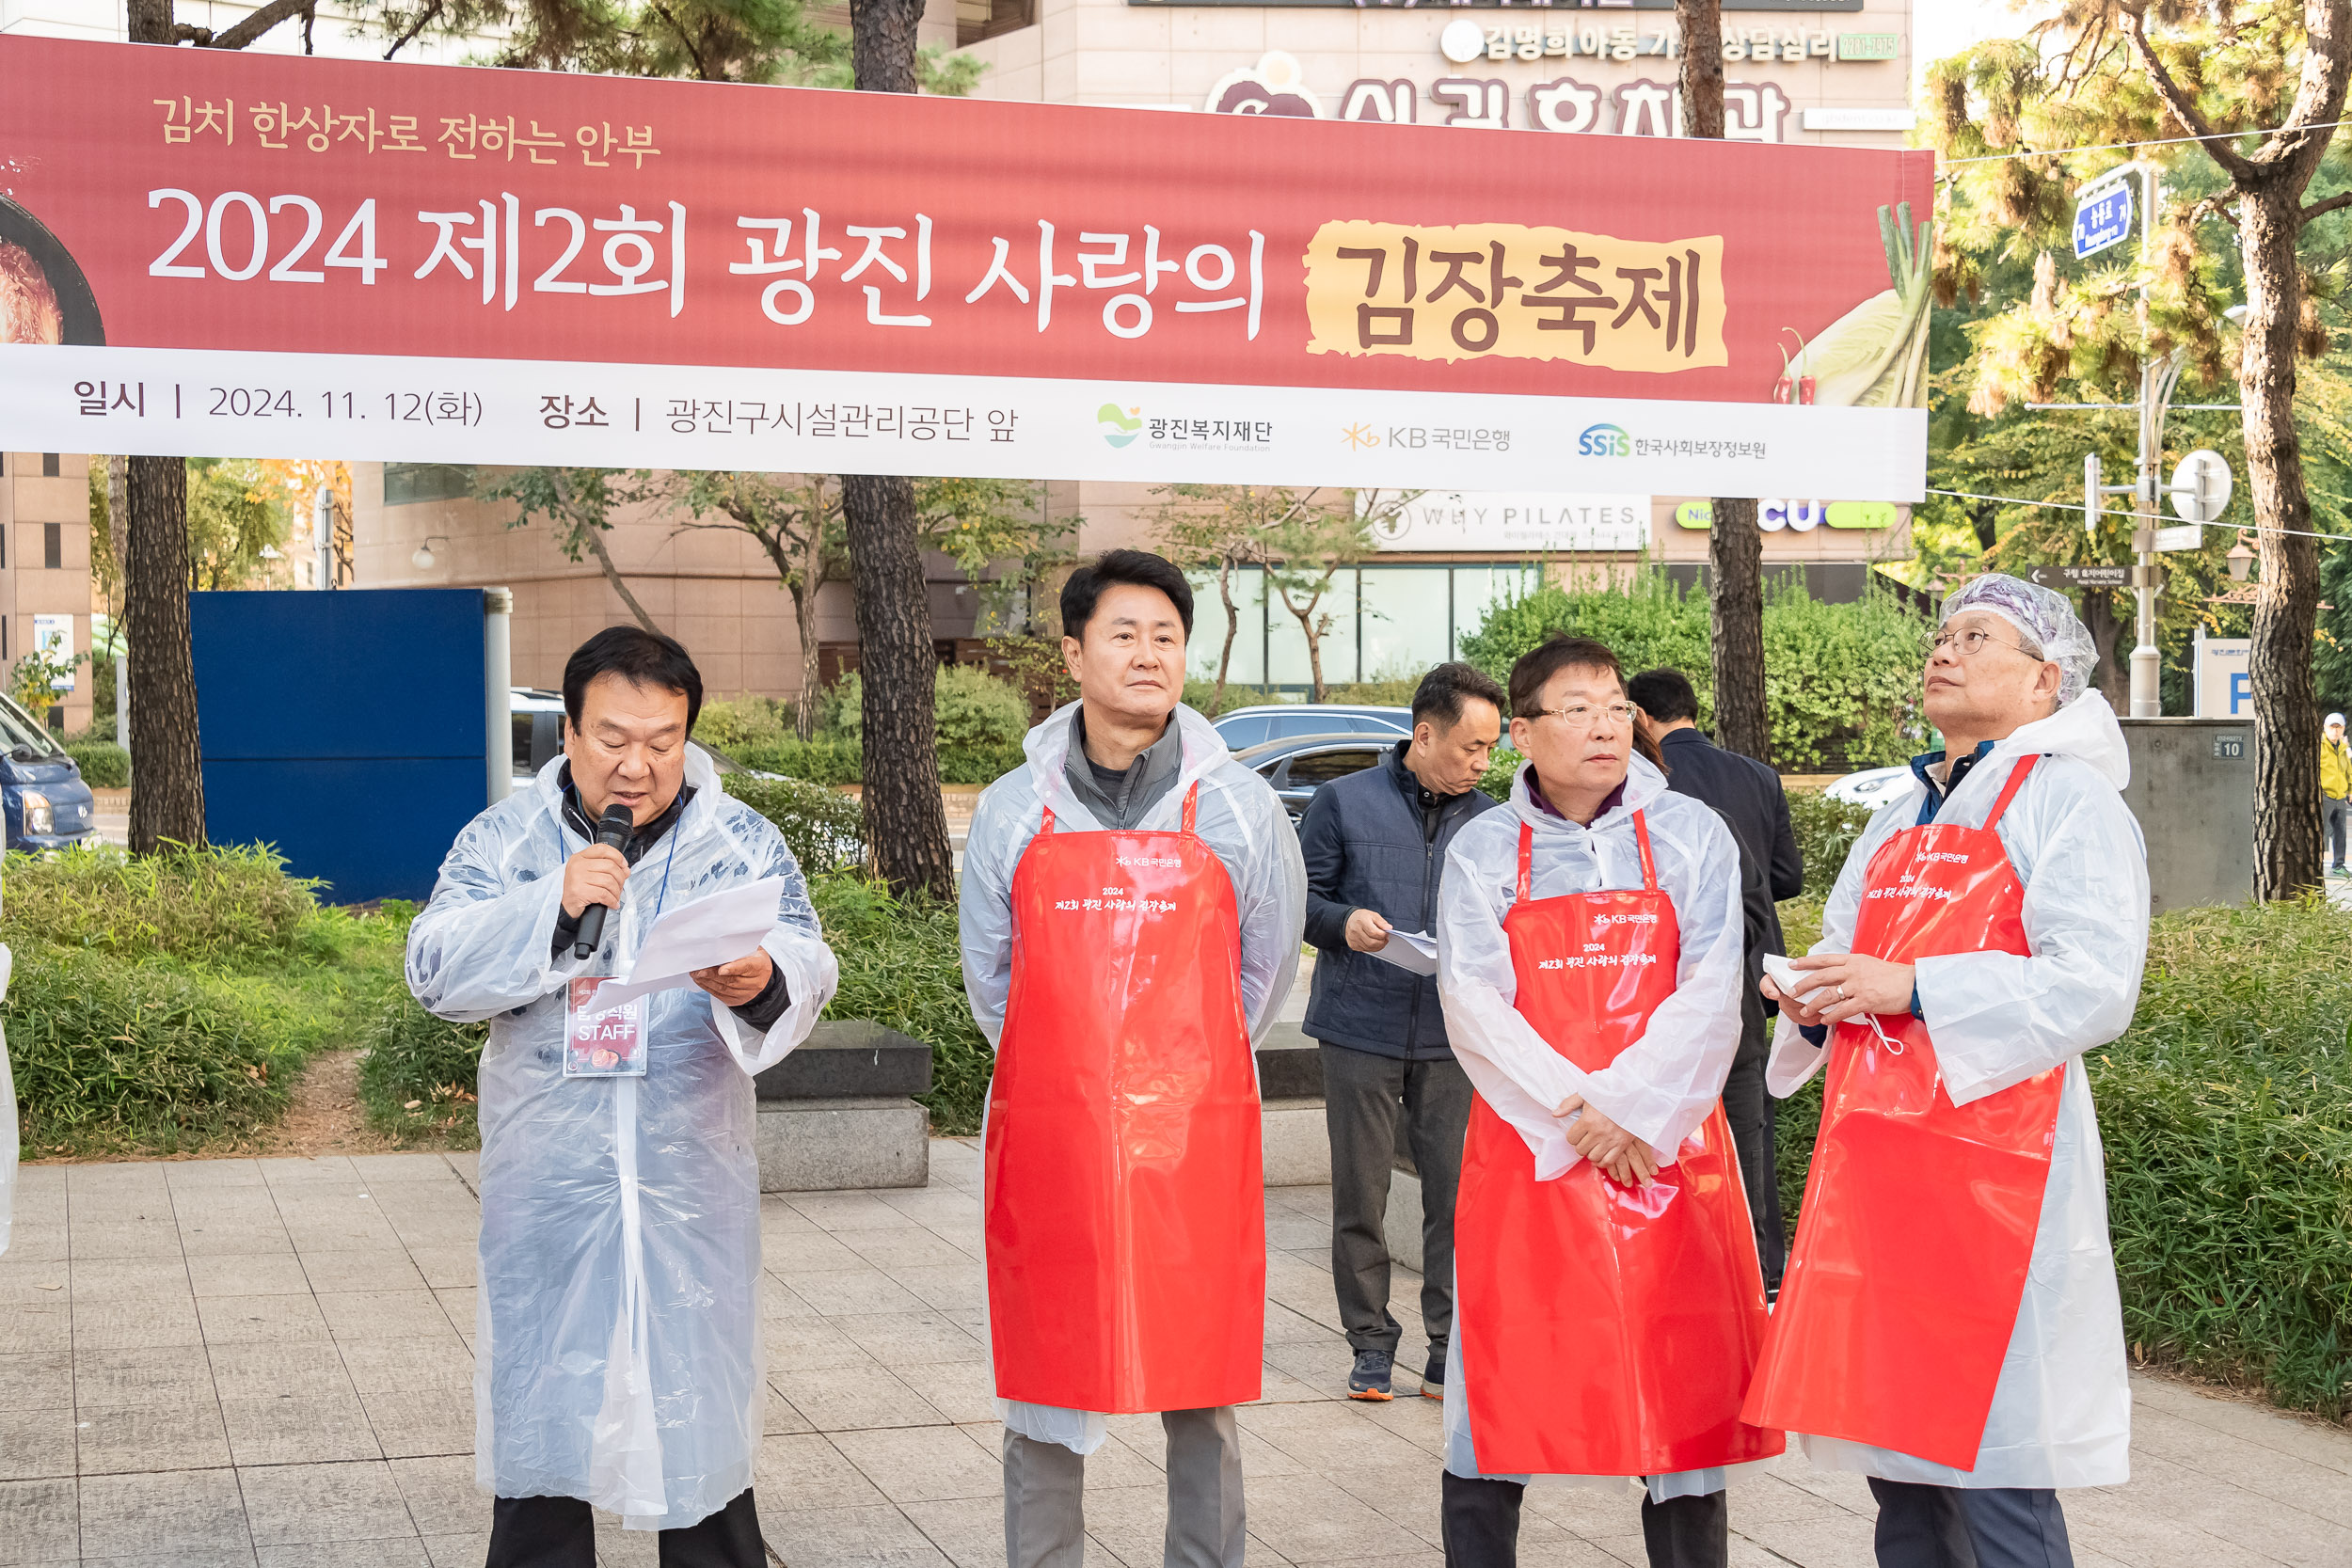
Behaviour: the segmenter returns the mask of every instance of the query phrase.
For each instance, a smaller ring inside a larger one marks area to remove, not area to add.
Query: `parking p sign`
[[[2074,251],[2078,260],[2088,258],[2129,237],[2133,216],[2132,187],[2119,181],[2095,191],[2079,199],[2073,226]]]

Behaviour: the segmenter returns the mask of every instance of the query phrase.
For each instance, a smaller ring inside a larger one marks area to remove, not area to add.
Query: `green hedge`
[[[1794,577],[1768,586],[1763,620],[1767,708],[1775,762],[1793,770],[1899,762],[1920,750],[1919,682],[1932,628],[1891,593],[1873,589],[1853,604],[1827,604],[1812,599]],[[1606,582],[1547,585],[1492,607],[1477,630],[1461,639],[1462,657],[1504,682],[1515,660],[1557,631],[1596,638],[1618,654],[1629,675],[1658,666],[1680,670],[1698,692],[1702,728],[1712,723],[1709,610],[1704,592],[1683,590],[1661,569],[1650,565],[1623,587]]]
[[[2341,1420],[2352,1414],[2352,922],[2316,898],[2303,903],[2183,911],[2155,921],[2138,1010],[2126,1035],[2086,1061],[2105,1142],[2110,1215],[2127,1337],[2137,1355],[2263,1392],[2276,1403]],[[1780,1107],[1778,1165],[1791,1231],[1820,1110],[1820,1079]],[[1810,944],[1818,926],[1818,906],[1783,905],[1792,952]]]
[[[862,751],[857,741],[816,740],[805,742],[788,739],[748,747],[731,754],[747,768],[784,775],[787,778],[830,785],[852,784],[862,783]],[[1022,766],[1026,759],[1018,742],[1008,745],[943,745],[938,752],[943,784],[985,785]]]
[[[84,782],[93,788],[127,789],[130,782],[130,758],[126,750],[110,740],[69,740],[64,749],[76,764]]]
[[[813,880],[810,890],[827,939],[840,965],[840,988],[824,1015],[827,1019],[874,1021],[931,1044],[933,1054],[933,1088],[923,1099],[937,1132],[961,1136],[977,1132],[993,1059],[962,989],[956,903],[919,896],[895,898],[882,884],[857,876],[839,875]]]
[[[863,818],[859,801],[829,786],[792,779],[770,780],[734,774],[725,780],[726,793],[761,815],[779,829],[803,875],[813,878],[832,871],[854,868],[864,861]]]
[[[287,878],[278,859],[259,849],[225,848],[132,860],[116,849],[7,858],[0,931],[15,960],[5,1013],[25,1149],[31,1154],[178,1153],[252,1133],[280,1114],[303,1062],[314,1051],[349,1041],[360,1019],[397,985],[399,937],[390,921],[317,906],[311,882]]]
[[[1803,859],[1805,893],[1816,897],[1826,897],[1854,844],[1867,826],[1873,814],[1870,808],[1837,801],[1814,789],[1791,789],[1787,792],[1792,828]]]

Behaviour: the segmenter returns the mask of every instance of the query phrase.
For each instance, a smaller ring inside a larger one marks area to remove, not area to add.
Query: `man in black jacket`
[[[1779,775],[1763,762],[1714,746],[1695,726],[1697,702],[1690,680],[1675,670],[1642,672],[1626,684],[1628,695],[1640,711],[1637,722],[1661,751],[1671,789],[1704,801],[1723,816],[1739,844],[1749,886],[1746,955],[1749,974],[1743,996],[1741,1042],[1724,1092],[1724,1106],[1739,1154],[1767,1290],[1776,1294],[1785,1262],[1786,1243],[1775,1172],[1773,1103],[1765,1087],[1768,1010],[1777,1012],[1758,992],[1763,955],[1787,951],[1775,903],[1803,892],[1804,867]]]
[[[1448,1043],[1435,979],[1377,956],[1392,931],[1434,934],[1438,880],[1448,844],[1461,825],[1497,803],[1476,789],[1499,737],[1504,693],[1491,678],[1465,664],[1447,662],[1424,676],[1412,701],[1413,735],[1373,767],[1319,789],[1299,829],[1308,879],[1306,939],[1319,949],[1304,1032],[1320,1041],[1333,1169],[1333,1269],[1340,1313],[1356,1357],[1348,1384],[1351,1399],[1387,1401],[1402,1329],[1388,1308],[1391,1266],[1383,1223],[1401,1121],[1421,1180],[1423,1218],[1422,1322],[1430,1345],[1422,1392],[1440,1398],[1452,1313],[1454,1206],[1472,1091]]]

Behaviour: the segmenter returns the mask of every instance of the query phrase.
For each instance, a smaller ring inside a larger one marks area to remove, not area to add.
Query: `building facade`
[[[81,453],[0,452],[0,669],[12,673],[18,660],[38,646],[68,659],[88,654],[91,644],[91,596],[88,458]],[[57,691],[58,703],[49,710],[50,728],[61,734],[87,729],[92,714],[92,673],[85,659]]]

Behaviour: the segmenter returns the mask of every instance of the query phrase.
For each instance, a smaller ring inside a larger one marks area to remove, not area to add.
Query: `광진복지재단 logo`
[[[1122,409],[1116,403],[1106,403],[1099,409],[1097,418],[1104,439],[1112,448],[1122,448],[1134,441],[1143,429],[1139,405]]]

